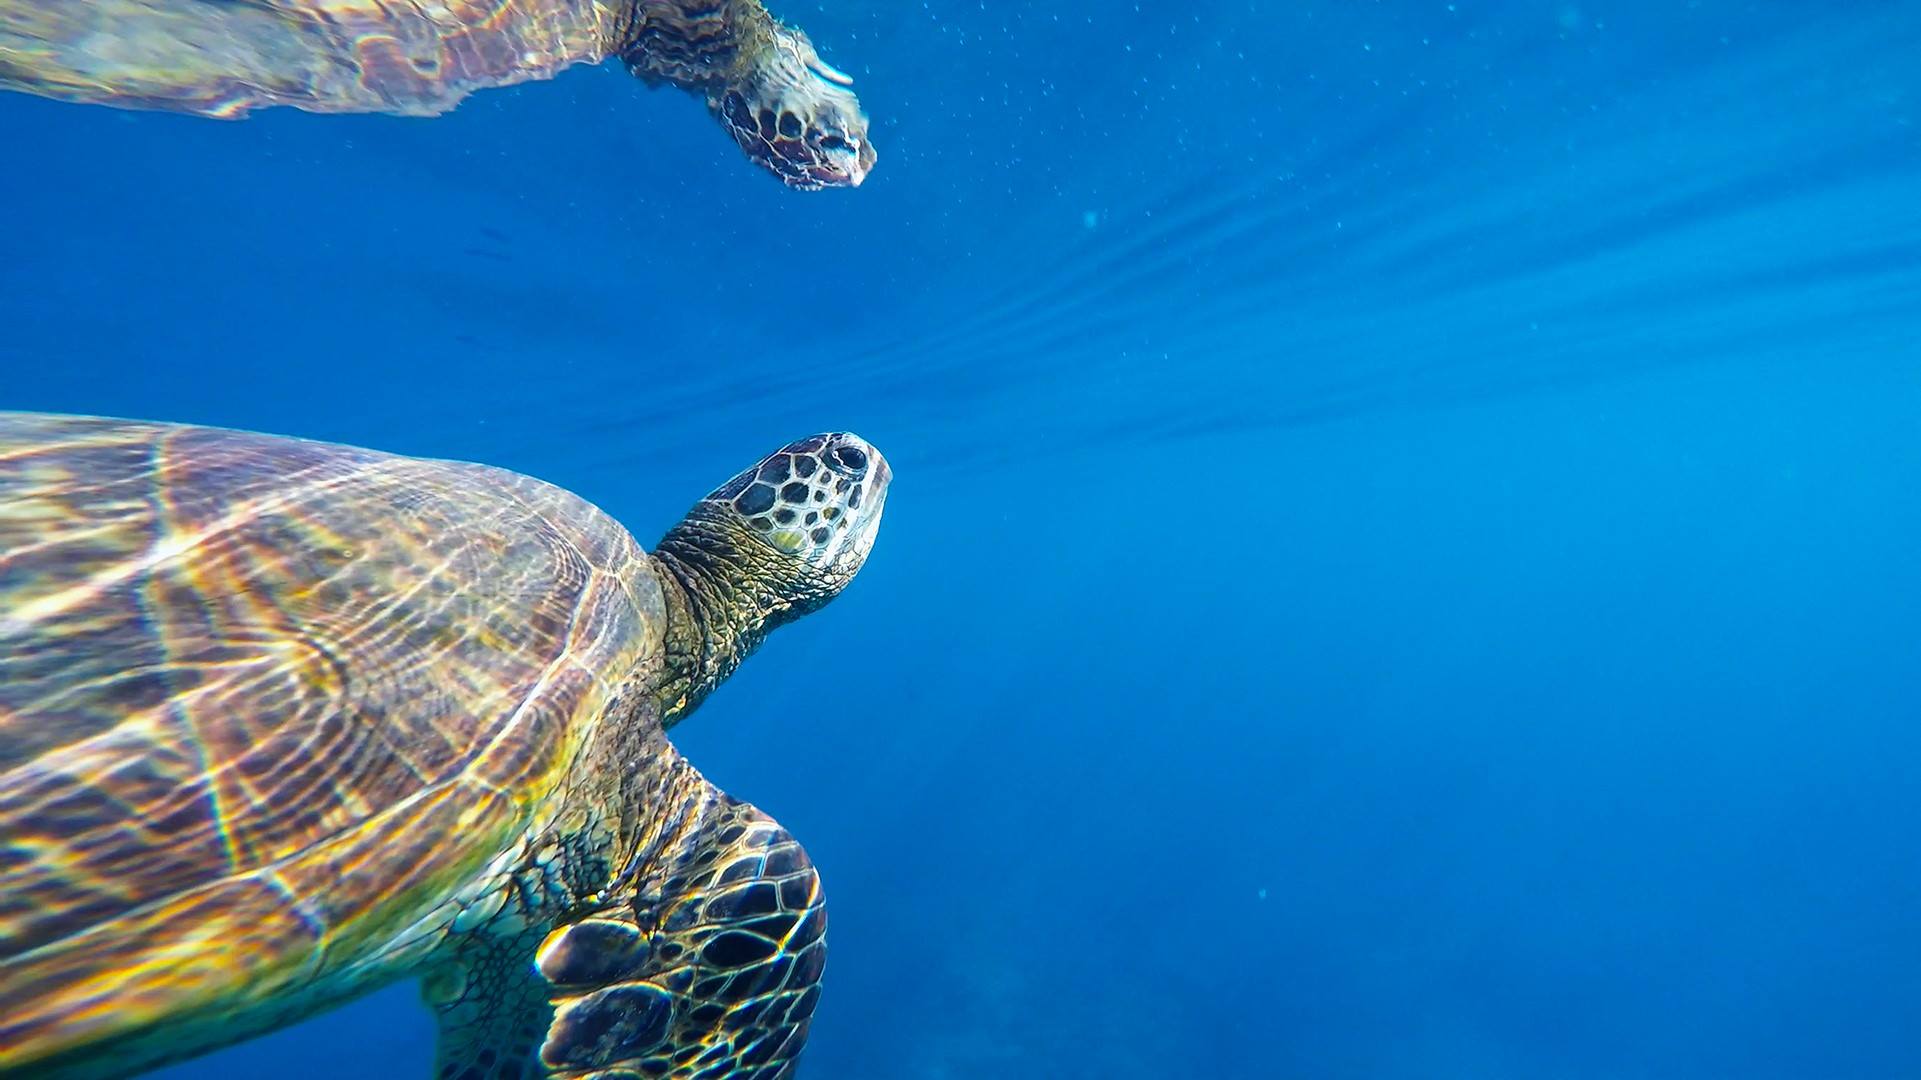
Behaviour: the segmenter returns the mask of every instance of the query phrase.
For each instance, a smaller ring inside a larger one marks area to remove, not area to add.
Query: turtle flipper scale
[[[527,965],[526,938],[500,939],[493,949],[463,951],[465,971],[450,980],[455,992],[437,994],[430,980],[428,997],[440,997],[441,1041],[437,1080],[514,1080],[526,1076],[564,1080],[634,1080],[638,1078],[778,1080],[789,1076],[805,1041],[824,966],[826,913],[816,870],[792,834],[758,810],[700,781],[677,828],[658,845],[665,852],[643,853],[629,877],[616,883],[599,906],[565,920],[540,941]]]
[[[553,987],[554,1016],[539,1054],[548,1076],[570,1080],[606,1080],[631,1076],[777,1078],[789,1075],[806,1037],[824,966],[826,914],[816,870],[791,834],[759,810],[704,784],[699,824],[619,902],[552,932],[537,953],[536,967]]]

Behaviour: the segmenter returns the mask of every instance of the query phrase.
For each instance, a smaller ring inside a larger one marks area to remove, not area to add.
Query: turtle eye
[[[867,468],[868,460],[866,453],[857,447],[846,445],[842,445],[833,449],[832,456],[835,462],[852,473],[860,474]]]

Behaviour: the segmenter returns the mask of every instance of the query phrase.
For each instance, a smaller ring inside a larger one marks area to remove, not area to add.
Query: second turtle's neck
[[[707,91],[728,83],[744,55],[752,56],[774,29],[774,19],[759,0],[615,0],[604,4],[603,47],[608,55],[619,57],[634,74],[650,82],[671,84],[691,91]]]

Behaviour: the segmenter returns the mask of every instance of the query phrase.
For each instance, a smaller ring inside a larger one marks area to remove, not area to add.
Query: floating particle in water
[[[1094,210],[1088,210],[1083,212],[1081,220],[1084,228],[1091,230],[1097,228],[1100,222],[1100,216],[1098,212]]]
[[[1264,902],[1268,896],[1268,890],[1264,888],[1257,889],[1257,899]]]

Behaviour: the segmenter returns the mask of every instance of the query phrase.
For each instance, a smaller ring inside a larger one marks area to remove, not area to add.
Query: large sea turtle
[[[443,113],[476,89],[550,77],[570,65],[618,58],[649,84],[669,83],[699,94],[748,155],[793,187],[809,189],[860,184],[876,158],[849,76],[822,61],[804,33],[781,24],[756,0],[0,0],[0,87],[69,100],[235,118],[253,107],[282,104],[319,112]]]
[[[775,627],[828,602],[860,569],[875,536],[891,473],[879,454],[853,434],[823,434],[788,445],[702,499],[649,555],[614,520],[566,490],[498,469],[234,431],[0,412],[0,1073],[40,1076],[119,1076],[240,1040],[413,974],[439,1019],[438,1078],[788,1077],[807,1032],[823,966],[825,914],[815,871],[794,838],[761,812],[718,791],[676,753],[665,736]],[[831,700],[831,679],[786,705]]]

